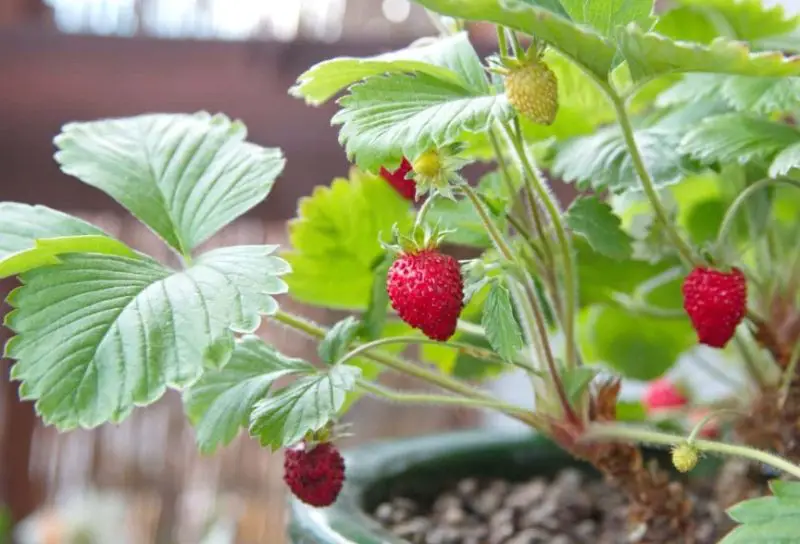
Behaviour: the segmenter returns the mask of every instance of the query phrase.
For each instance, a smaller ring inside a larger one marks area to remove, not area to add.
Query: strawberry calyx
[[[470,161],[458,156],[465,149],[463,144],[457,142],[440,147],[428,149],[417,155],[411,162],[412,168],[406,177],[416,182],[416,201],[426,194],[430,194],[430,198],[439,195],[449,199],[456,200],[452,188],[466,184],[466,180],[460,175],[459,170]]]
[[[446,235],[453,232],[451,229],[442,229],[437,225],[423,224],[425,225],[414,225],[408,232],[401,232],[397,223],[394,223],[392,230],[392,238],[391,242],[380,241],[381,246],[387,251],[396,256],[407,254],[413,254],[428,250],[432,250],[437,249],[442,243]]]

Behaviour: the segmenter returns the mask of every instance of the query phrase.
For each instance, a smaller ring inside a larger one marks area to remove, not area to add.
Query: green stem
[[[421,226],[423,223],[427,214],[432,206],[432,204],[437,195],[432,193],[425,201],[417,213],[414,227],[415,229]]]
[[[517,361],[507,361],[496,354],[486,349],[473,345],[461,342],[454,341],[442,342],[424,337],[416,336],[396,336],[392,337],[382,338],[358,346],[341,357],[335,364],[342,364],[354,358],[363,354],[371,349],[386,345],[397,344],[418,344],[435,345],[450,348],[459,351],[468,353],[476,357],[493,363],[502,364],[510,363],[527,371],[536,373],[537,371],[529,366]]]
[[[746,341],[742,337],[738,332],[734,337],[734,342],[741,355],[746,368],[752,379],[756,382],[760,389],[764,389],[767,385],[767,381],[749,349]]]
[[[616,111],[617,116],[629,153],[643,189],[652,207],[657,218],[664,228],[670,240],[685,263],[690,266],[695,263],[693,250],[681,236],[670,220],[666,209],[661,201],[652,178],[646,166],[634,137],[634,131],[623,99],[607,86],[605,89]]]
[[[508,56],[508,50],[507,35],[504,27],[497,25],[496,28],[498,47],[499,52],[502,58]]]
[[[456,393],[469,398],[495,402],[493,397],[458,380],[404,360],[400,358],[379,351],[369,350],[363,356],[394,370],[417,378],[449,391]],[[272,318],[296,330],[316,339],[323,339],[329,333],[327,329],[301,317],[279,310]],[[538,430],[542,430],[544,426],[540,417],[532,413],[526,414],[503,412]]]
[[[494,244],[506,260],[512,263],[516,263],[515,256],[510,246],[492,219],[486,211],[485,207],[476,193],[468,184],[463,184],[461,189],[472,204]]]
[[[584,440],[618,440],[648,444],[674,445],[686,442],[686,437],[617,424],[596,424],[589,427],[584,435]],[[695,440],[692,445],[700,451],[744,458],[771,466],[800,479],[800,468],[782,457],[763,451],[747,447],[706,440]]]
[[[726,212],[720,225],[716,243],[717,247],[721,247],[724,242],[728,238],[738,212],[750,197],[761,189],[773,184],[784,183],[800,188],[800,181],[787,178],[764,178],[754,183],[743,190],[735,199]]]
[[[523,408],[500,401],[468,398],[452,396],[401,392],[372,383],[363,379],[358,379],[357,383],[358,387],[370,394],[390,401],[415,404],[451,405],[475,408],[490,408],[506,413],[513,412],[527,415],[531,413]]]
[[[544,205],[556,232],[556,236],[560,246],[564,264],[563,273],[566,295],[563,307],[563,313],[562,326],[565,334],[566,348],[565,358],[567,368],[573,368],[578,365],[575,335],[575,316],[577,305],[577,293],[576,270],[571,243],[560,211],[553,196],[551,195],[529,159],[520,136],[515,134],[506,123],[504,127],[507,138],[511,141],[523,170],[525,181],[531,191],[535,193]]]
[[[688,444],[692,445],[696,442],[697,437],[704,427],[711,419],[720,417],[721,415],[728,414],[740,416],[745,415],[741,412],[736,410],[726,409],[720,409],[712,412],[706,415],[695,425],[687,439]]]

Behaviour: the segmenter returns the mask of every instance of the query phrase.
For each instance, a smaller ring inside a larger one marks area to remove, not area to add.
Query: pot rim
[[[491,456],[495,454],[518,457],[520,462],[532,455],[567,458],[566,454],[546,438],[532,431],[492,431],[485,428],[399,439],[386,439],[366,444],[343,452],[347,477],[337,502],[328,508],[318,509],[305,504],[292,496],[289,500],[289,528],[290,542],[297,544],[408,544],[386,530],[361,507],[364,496],[370,487],[383,480],[389,480],[433,463],[440,464],[446,457],[457,457],[465,453]]]

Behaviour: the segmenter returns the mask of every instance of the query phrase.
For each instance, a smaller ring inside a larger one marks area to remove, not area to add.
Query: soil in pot
[[[626,530],[626,500],[622,493],[604,482],[573,468],[565,468],[552,479],[538,477],[524,482],[510,482],[505,480],[465,478],[429,497],[393,493],[371,513],[385,528],[399,537],[414,544],[620,544],[628,541]],[[692,480],[689,485],[695,502],[695,531],[697,544],[714,544],[733,527],[723,508],[714,501],[714,486],[712,480]]]

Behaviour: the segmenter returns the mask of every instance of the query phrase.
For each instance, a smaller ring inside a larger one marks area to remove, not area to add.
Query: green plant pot
[[[347,476],[346,484],[336,504],[326,509],[314,509],[294,499],[290,502],[289,537],[292,544],[400,544],[404,542],[386,531],[365,512],[393,493],[398,491],[417,497],[433,496],[447,484],[464,477],[493,477],[517,480],[544,474],[553,474],[563,468],[570,466],[591,470],[586,464],[576,461],[544,437],[529,433],[494,433],[484,430],[478,430],[371,444],[345,453]]]

